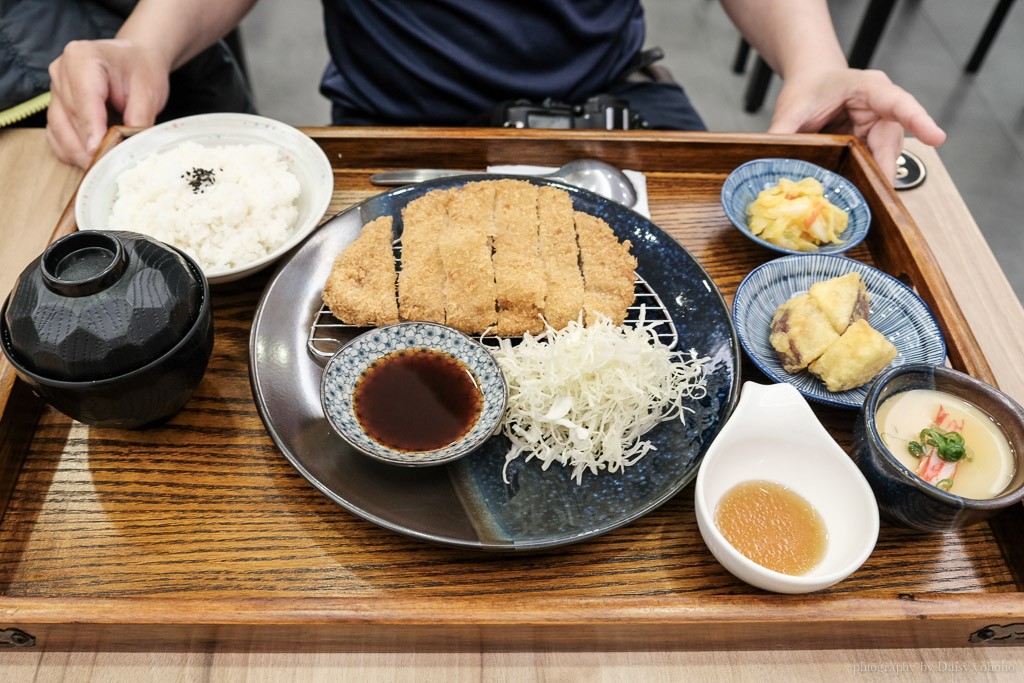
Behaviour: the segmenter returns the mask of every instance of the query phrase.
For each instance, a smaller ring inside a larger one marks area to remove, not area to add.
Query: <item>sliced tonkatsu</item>
[[[399,317],[396,299],[396,271],[393,247],[392,217],[384,216],[365,225],[360,234],[336,259],[323,291],[323,300],[334,315],[342,322],[357,326],[380,326],[398,322]]]
[[[496,289],[491,253],[491,241],[495,191],[493,182],[476,182],[467,184],[454,194],[448,206],[447,223],[439,238],[439,245],[446,277],[444,295],[446,324],[465,333],[479,333],[496,326]]]
[[[565,191],[549,186],[540,187],[537,208],[538,213],[540,250],[546,279],[547,291],[543,315],[551,327],[558,329],[565,327],[569,321],[578,319],[583,306],[584,285],[579,266],[579,254],[571,198]]]
[[[402,249],[401,271],[398,280],[399,312],[401,319],[445,323],[445,304],[444,295],[446,279],[444,266],[439,246],[440,236],[445,229],[448,207],[453,191],[445,190],[435,190],[409,203],[402,211],[403,228],[401,237]]]
[[[621,325],[634,298],[636,260],[630,253],[630,241],[620,242],[605,220],[574,210],[571,196],[562,189],[521,180],[475,181],[457,189],[432,191],[408,203],[402,211],[401,264],[397,277],[393,255],[391,218],[382,218],[366,225],[361,235],[338,257],[322,296],[337,318],[354,325],[382,325],[407,319],[443,323],[469,334],[487,333],[510,337],[542,332],[546,325],[559,330],[575,319],[591,325],[603,317]]]
[[[594,324],[602,315],[618,326],[624,321],[629,306],[633,303],[635,296],[635,270],[638,262],[630,253],[631,242],[619,242],[609,225],[603,219],[581,212],[575,212],[574,216],[580,255],[580,262],[584,283],[584,298],[585,324]]]
[[[537,186],[526,181],[503,180],[495,182],[494,229],[492,258],[497,292],[497,335],[502,336],[518,336],[528,331],[536,334],[544,330],[542,315],[545,307],[547,286],[540,249],[537,207],[539,194]]]

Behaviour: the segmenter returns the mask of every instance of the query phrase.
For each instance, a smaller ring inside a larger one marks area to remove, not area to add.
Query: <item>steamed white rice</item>
[[[116,178],[117,190],[109,228],[137,231],[175,246],[192,256],[207,273],[224,271],[248,264],[267,255],[286,241],[295,226],[300,183],[290,171],[287,160],[276,146],[265,144],[207,146],[186,142],[170,150],[148,157]]]

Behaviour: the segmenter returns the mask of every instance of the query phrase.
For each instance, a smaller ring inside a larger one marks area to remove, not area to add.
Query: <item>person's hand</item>
[[[839,69],[790,76],[784,81],[769,130],[773,133],[827,132],[853,135],[864,141],[881,169],[889,178],[895,178],[898,157],[902,150],[904,129],[927,145],[938,146],[945,142],[946,135],[913,96],[895,84],[882,71],[849,69]]]
[[[154,54],[125,40],[70,41],[61,55],[49,67],[52,98],[47,117],[47,138],[55,154],[61,161],[86,168],[93,157],[108,127],[108,110],[119,113],[124,124],[135,127],[151,126],[166,103],[169,92],[169,67]]]

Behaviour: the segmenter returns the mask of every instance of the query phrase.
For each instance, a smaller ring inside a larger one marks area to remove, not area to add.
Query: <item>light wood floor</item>
[[[1018,3],[1010,13],[979,74],[968,77],[962,70],[996,0],[900,0],[877,50],[872,66],[882,69],[916,96],[950,135],[940,154],[1020,298],[1024,295],[1024,188],[1024,8]],[[667,53],[666,63],[689,93],[711,129],[721,131],[761,131],[767,127],[778,86],[776,78],[761,113],[744,113],[742,103],[747,77],[730,71],[738,35],[718,3],[711,0],[646,0],[650,45],[660,45]],[[329,123],[329,106],[316,87],[327,59],[319,0],[293,0],[287,3],[259,2],[242,29],[260,113],[298,125],[324,125]],[[834,0],[830,4],[841,41],[848,48],[868,0]]]

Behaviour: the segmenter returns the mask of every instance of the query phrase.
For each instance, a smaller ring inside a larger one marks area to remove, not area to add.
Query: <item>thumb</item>
[[[154,124],[157,116],[164,107],[168,97],[169,87],[166,78],[150,76],[148,77],[136,77],[132,79],[127,90],[124,110],[122,114],[124,125],[134,127],[148,127]]]
[[[767,132],[771,134],[788,134],[800,132],[799,126],[794,119],[784,118],[776,115],[773,118]]]
[[[804,107],[793,103],[792,98],[785,96],[788,94],[783,92],[778,97],[768,132],[774,134],[786,134],[807,132],[807,113]]]

